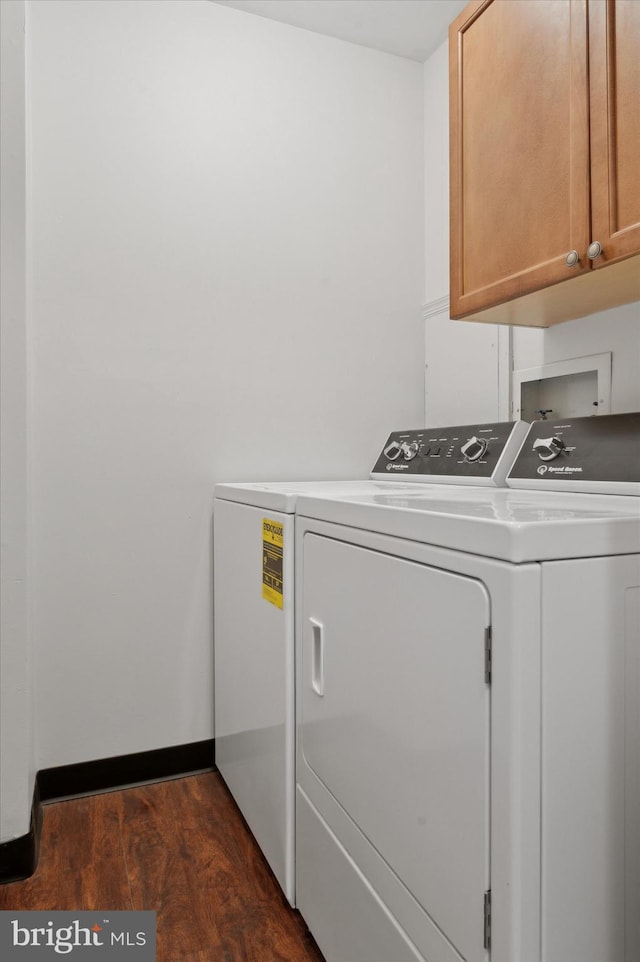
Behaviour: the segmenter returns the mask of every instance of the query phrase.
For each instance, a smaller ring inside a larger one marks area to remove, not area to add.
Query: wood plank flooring
[[[39,864],[36,874],[25,881],[0,885],[0,909],[18,910],[143,909],[157,911],[157,962],[324,962],[299,913],[292,911],[219,774],[214,772],[115,792],[45,805]]]

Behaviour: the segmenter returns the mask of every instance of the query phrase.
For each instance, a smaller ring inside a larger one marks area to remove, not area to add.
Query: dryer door
[[[485,681],[485,630],[490,622],[489,596],[481,581],[308,532],[304,539],[299,735],[302,759],[412,894],[450,945],[466,960],[486,959],[482,908],[484,891],[489,888],[490,687]]]

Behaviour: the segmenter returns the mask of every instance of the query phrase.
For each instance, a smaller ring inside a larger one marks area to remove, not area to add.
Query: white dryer
[[[296,804],[297,905],[328,962],[633,962],[640,957],[640,498],[640,440],[640,414],[534,423],[509,476],[510,489],[429,485],[422,492],[299,498],[296,522],[297,799]],[[454,454],[447,469],[452,480],[468,466]]]
[[[455,457],[451,444],[438,443],[442,429],[422,429],[412,432],[394,432],[385,443],[384,468],[377,479],[336,482],[283,482],[216,485],[214,505],[214,631],[216,764],[290,903],[295,905],[295,806],[294,517],[298,498],[305,495],[346,498],[362,493],[374,497],[387,493],[425,490],[424,481],[446,479],[441,467]],[[523,422],[461,426],[455,430],[456,446],[466,446],[459,472],[469,483],[492,486],[502,484],[527,428]]]

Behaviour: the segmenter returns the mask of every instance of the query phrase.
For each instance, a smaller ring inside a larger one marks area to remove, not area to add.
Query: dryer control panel
[[[517,421],[435,428],[426,428],[393,432],[387,440],[371,472],[371,478],[431,482],[502,486],[529,427],[526,422]]]
[[[507,484],[512,487],[575,491],[640,495],[640,413],[630,413],[548,421],[534,421],[508,475]]]

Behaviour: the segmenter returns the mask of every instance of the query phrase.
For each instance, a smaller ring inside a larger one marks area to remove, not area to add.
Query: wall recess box
[[[536,367],[513,371],[513,415],[515,419],[533,421],[550,414],[554,420],[558,418],[593,416],[611,413],[611,371],[612,357],[611,352],[552,362]]]

